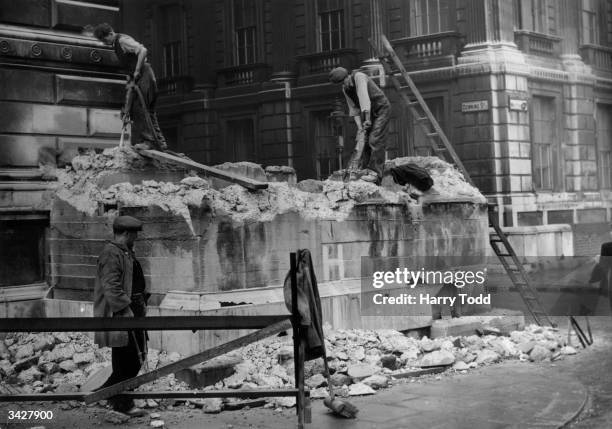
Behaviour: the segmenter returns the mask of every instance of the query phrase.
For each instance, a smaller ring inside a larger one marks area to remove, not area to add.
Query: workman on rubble
[[[159,126],[155,109],[157,94],[157,85],[155,75],[151,66],[147,60],[147,49],[131,37],[125,34],[115,33],[112,27],[107,22],[97,26],[94,30],[94,36],[106,44],[112,46],[125,73],[129,76],[128,83],[135,82],[143,97],[146,106],[143,106],[139,96],[135,90],[132,96],[131,107],[128,112],[122,111],[122,120],[127,114],[132,122],[132,143],[137,147],[148,149],[167,150],[167,144]],[[147,112],[150,118],[152,127],[148,125],[146,117]]]
[[[367,137],[367,144],[364,148],[360,164],[360,168],[371,170],[370,174],[361,177],[362,180],[380,183],[382,176],[385,159],[386,139],[391,110],[390,102],[382,91],[369,76],[362,72],[356,71],[349,73],[344,67],[336,67],[329,73],[329,80],[335,84],[342,84],[342,90],[345,96],[349,109],[349,114],[353,117],[359,132],[364,132]]]
[[[142,230],[142,222],[130,216],[118,216],[113,223],[114,240],[107,243],[98,259],[97,266],[97,274],[94,291],[94,317],[146,317],[146,307],[149,295],[142,269],[134,254],[133,248],[138,232]],[[146,331],[106,331],[95,333],[95,341],[100,347],[112,347],[112,373],[108,379],[100,388],[104,388],[136,376],[146,358]],[[144,415],[143,411],[135,407],[132,399],[119,399],[115,397],[109,400],[114,410],[132,416]]]

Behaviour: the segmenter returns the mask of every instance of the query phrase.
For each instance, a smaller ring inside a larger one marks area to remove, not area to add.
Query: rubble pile
[[[208,207],[217,215],[227,215],[236,221],[267,221],[279,214],[296,211],[306,218],[345,219],[355,204],[368,200],[395,203],[404,202],[410,204],[414,202],[406,192],[394,191],[360,180],[347,182],[332,180],[318,181],[309,179],[294,185],[287,182],[269,182],[269,189],[253,192],[235,184],[221,189],[213,189],[207,180],[194,176],[185,178],[177,184],[144,179],[141,184],[119,183],[102,190],[99,184],[104,176],[120,172],[150,169],[173,169],[171,165],[147,159],[128,147],[123,149],[115,148],[105,150],[101,153],[90,151],[73,159],[71,165],[56,173],[59,183],[57,197],[68,202],[77,209],[91,215],[97,211],[100,203],[107,205],[120,204],[131,206],[157,206],[168,212],[181,216],[191,225],[189,207]],[[478,190],[463,181],[461,174],[451,165],[434,157],[408,157],[390,161],[399,165],[406,162],[421,164],[430,171],[434,179],[434,193],[455,197],[460,194],[482,197]]]
[[[394,159],[386,163],[385,168],[390,168],[407,164],[415,164],[427,170],[431,176],[434,183],[432,187],[428,192],[439,195],[446,198],[456,198],[461,196],[479,199],[485,202],[486,200],[479,190],[465,181],[463,174],[451,164],[435,156],[417,156],[415,157],[403,157]]]
[[[446,365],[459,372],[509,359],[538,362],[553,361],[578,352],[575,348],[566,344],[566,337],[559,330],[530,325],[523,331],[513,331],[508,336],[494,335],[416,339],[393,330],[325,330],[332,387],[342,396],[374,394],[376,390],[387,387],[394,379],[403,378],[411,371],[426,367]],[[10,391],[17,386],[21,392],[64,392],[77,391],[90,375],[103,366],[110,365],[110,348],[98,349],[87,335],[79,333],[42,334],[9,334],[4,341],[0,341],[0,390]],[[204,390],[233,389],[288,388],[294,385],[293,347],[289,336],[271,338],[249,345],[233,353],[242,357],[242,361],[234,366],[234,373]],[[311,391],[311,398],[327,397],[327,385],[322,359],[306,362],[305,368],[306,384]],[[170,375],[138,388],[138,390],[188,390],[192,388]],[[147,370],[153,370],[178,360],[182,357],[176,351],[170,353],[149,349]],[[190,405],[202,408],[207,412],[218,412],[231,406],[231,402],[214,399],[190,400]],[[268,398],[269,407],[293,406],[296,398]],[[159,405],[158,401],[142,400],[140,406],[155,407]]]

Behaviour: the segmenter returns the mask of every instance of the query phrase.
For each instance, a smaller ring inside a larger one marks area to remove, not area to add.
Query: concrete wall
[[[357,205],[345,221],[319,219],[307,220],[296,211],[278,215],[270,222],[239,223],[226,216],[214,217],[205,207],[191,212],[194,234],[182,217],[172,215],[158,208],[142,207],[121,207],[121,213],[133,215],[144,221],[144,230],[136,244],[136,252],[142,261],[145,274],[154,293],[163,294],[170,290],[199,291],[209,292],[268,286],[281,284],[289,266],[288,253],[300,248],[311,249],[318,278],[323,281],[360,277],[360,256],[398,256],[485,255],[488,244],[485,207],[481,204],[437,201],[423,206],[408,207],[404,205],[375,203]],[[93,290],[96,257],[111,235],[109,216],[87,216],[60,199],[54,201],[51,217],[50,259],[53,284],[58,295],[82,292],[79,296],[85,296]]]

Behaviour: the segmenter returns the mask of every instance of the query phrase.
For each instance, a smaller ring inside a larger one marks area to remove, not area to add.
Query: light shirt
[[[359,116],[361,112],[367,111],[371,111],[371,104],[367,89],[368,83],[368,79],[367,75],[361,72],[357,72],[354,76],[354,80],[356,88],[357,95],[359,102],[359,107],[354,102],[346,93],[344,86],[343,87],[343,92],[345,96],[349,110],[349,116]]]

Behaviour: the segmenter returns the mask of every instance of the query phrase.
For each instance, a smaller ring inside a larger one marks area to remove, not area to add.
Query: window
[[[448,0],[410,0],[410,36],[418,36],[438,33],[449,30],[449,9]]]
[[[536,190],[553,190],[556,184],[555,180],[554,161],[553,157],[554,149],[553,145],[556,140],[555,136],[556,124],[556,114],[554,98],[538,97],[533,97],[532,122],[532,159],[533,183]]]
[[[533,0],[531,10],[533,26],[530,30],[541,33],[555,35],[557,34],[557,28],[556,21],[557,23],[556,8],[557,0]]]
[[[256,52],[257,48],[257,3],[253,0],[233,0],[234,37],[235,53],[234,63],[237,65],[255,64],[257,58]]]
[[[162,48],[162,78],[170,78],[182,75],[182,44],[181,40],[182,36],[183,20],[182,9],[177,3],[160,7],[160,22],[159,35]]]
[[[29,220],[9,221],[0,220],[0,287],[32,284],[44,281],[45,276],[44,265],[45,231],[48,221],[33,221]]]
[[[226,125],[226,134],[227,138],[226,143],[227,157],[226,161],[230,161],[234,162],[245,161],[257,162],[255,146],[255,132],[253,119],[248,118],[227,120]]]
[[[311,117],[314,130],[316,175],[319,180],[324,180],[328,178],[332,172],[339,169],[339,164],[337,148],[339,143],[338,136],[334,135],[334,129],[331,114],[329,110],[311,112]]]
[[[345,47],[345,37],[343,0],[317,0],[318,23],[319,39],[319,51],[329,51],[339,49]]]
[[[597,26],[596,9],[595,0],[582,0],[581,21],[581,44],[594,44],[598,43],[597,36]]]
[[[413,141],[413,153],[417,156],[428,156],[433,155],[433,150],[429,138],[424,133],[420,125],[414,117],[412,117]],[[447,134],[445,115],[444,97],[433,97],[425,99],[425,102],[436,120],[439,124],[443,131]],[[426,116],[419,106],[417,107],[419,116],[424,117]],[[430,127],[430,132],[434,131],[432,127]]]
[[[597,127],[597,144],[599,155],[599,179],[600,187],[604,189],[612,189],[612,105],[607,105],[599,104],[596,111]]]
[[[606,34],[606,38],[608,46],[612,45],[612,0],[606,0],[605,9],[605,20],[606,28],[605,32]]]

